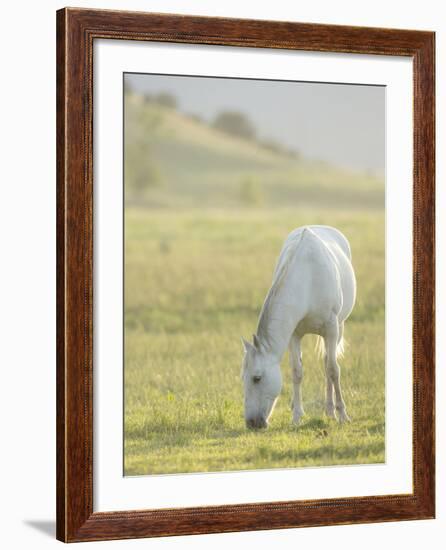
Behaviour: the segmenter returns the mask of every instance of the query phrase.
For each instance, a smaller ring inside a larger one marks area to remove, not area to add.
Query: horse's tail
[[[316,344],[315,347],[316,353],[319,358],[323,358],[325,355],[325,343],[323,337],[319,336],[317,336]],[[343,357],[345,348],[345,340],[343,336],[342,336],[337,345],[336,352],[336,357]]]
[[[344,354],[346,343],[344,338],[343,335],[337,344],[336,352],[336,356],[341,358],[345,355]]]

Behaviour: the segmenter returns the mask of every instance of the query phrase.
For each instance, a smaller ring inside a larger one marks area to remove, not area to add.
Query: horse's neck
[[[260,317],[257,332],[258,337],[262,345],[269,354],[279,361],[281,360],[289,344],[290,339],[297,325],[297,320],[294,312],[286,305],[286,301],[281,301],[281,292],[271,302],[267,307],[263,309]]]

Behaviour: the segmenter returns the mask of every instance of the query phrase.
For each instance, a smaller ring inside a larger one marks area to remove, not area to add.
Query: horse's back
[[[356,282],[351,260],[351,252],[350,245],[346,237],[338,229],[328,226],[312,225],[300,227],[291,232],[285,241],[278,263],[278,268],[285,263],[294,259],[297,271],[305,269],[310,275],[313,296],[312,303],[327,304],[336,309],[341,321],[345,320],[353,308],[356,295]]]
[[[330,248],[334,248],[335,244],[339,247],[351,262],[352,256],[349,242],[342,232],[335,228],[330,226],[320,225],[309,225],[307,226],[303,226],[295,229],[290,233],[285,241],[283,248],[292,243],[300,239],[305,230],[312,232],[317,236]]]

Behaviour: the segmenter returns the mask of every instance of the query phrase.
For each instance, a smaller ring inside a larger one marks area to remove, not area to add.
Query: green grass
[[[159,210],[126,207],[125,228],[125,475],[336,465],[383,462],[385,426],[384,335],[384,217],[382,209],[304,208],[300,209],[222,208]],[[314,352],[314,336],[304,338],[304,371],[303,398],[306,415],[298,428],[291,423],[291,378],[286,356],[283,362],[284,386],[268,430],[254,433],[246,430],[243,418],[243,395],[240,373],[242,355],[241,336],[249,338],[255,329],[259,312],[270,283],[275,262],[285,236],[295,227],[308,223],[334,225],[346,234],[351,243],[358,284],[358,299],[352,315],[346,324],[347,349],[341,364],[344,396],[352,423],[343,426],[323,416],[324,376],[322,364]]]

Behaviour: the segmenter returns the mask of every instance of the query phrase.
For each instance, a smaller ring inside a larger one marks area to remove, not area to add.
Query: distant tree
[[[270,151],[292,158],[297,159],[300,155],[298,151],[293,149],[288,148],[276,141],[271,139],[260,140],[259,144],[264,148]]]
[[[194,122],[204,123],[204,122],[203,118],[199,115],[195,113],[189,113],[188,116],[191,120],[196,121]]]
[[[145,103],[137,103],[130,106],[127,115],[125,127],[125,186],[129,193],[126,197],[138,200],[143,199],[147,191],[163,184],[163,177],[159,166],[154,158],[153,145],[159,138],[163,123],[163,115],[160,110]]]
[[[240,199],[245,205],[252,206],[261,203],[263,198],[259,181],[253,176],[247,175],[240,180]]]
[[[127,94],[131,94],[135,91],[134,90],[128,78],[124,78],[124,93]]]
[[[125,166],[125,179],[131,191],[137,199],[142,199],[148,189],[160,186],[164,182],[159,168],[152,158],[150,152],[150,148],[147,144],[139,143],[133,143],[130,147],[126,147]]]
[[[216,129],[232,135],[246,139],[255,139],[255,128],[247,116],[242,113],[234,111],[224,111],[219,113],[215,119],[213,125]]]
[[[284,150],[282,146],[277,142],[271,139],[267,139],[260,142],[260,145],[266,149],[275,153],[282,154],[284,154]]]
[[[300,153],[298,150],[292,149],[288,149],[287,152],[288,156],[295,159],[299,159],[300,157]]]
[[[177,108],[177,99],[171,94],[166,92],[162,92],[158,94],[157,94],[155,98],[155,101],[159,104],[163,106],[175,109]]]

